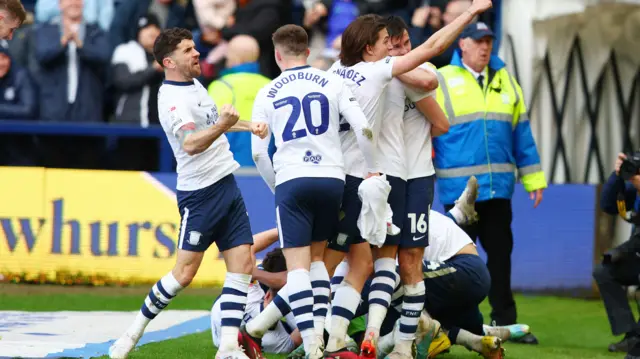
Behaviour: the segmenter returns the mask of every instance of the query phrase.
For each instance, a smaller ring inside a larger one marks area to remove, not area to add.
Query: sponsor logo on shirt
[[[304,162],[310,162],[315,164],[319,164],[321,162],[322,158],[322,157],[320,154],[314,155],[311,150],[307,150],[303,159]]]

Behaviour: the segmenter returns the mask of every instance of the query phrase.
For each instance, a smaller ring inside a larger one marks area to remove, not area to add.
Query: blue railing
[[[96,137],[100,137],[105,138],[107,144],[115,143],[118,138],[156,138],[158,142],[159,157],[158,170],[161,172],[172,172],[174,161],[172,151],[161,126],[155,125],[144,128],[118,124],[94,123],[70,123],[52,122],[5,120],[0,120],[0,134],[54,135]]]

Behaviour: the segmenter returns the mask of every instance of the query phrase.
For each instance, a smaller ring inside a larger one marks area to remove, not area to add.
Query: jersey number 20
[[[308,131],[304,128],[294,131],[295,124],[300,117],[301,109],[303,113],[307,129],[313,135],[320,135],[326,132],[329,126],[329,102],[327,98],[324,94],[317,92],[312,92],[303,97],[301,102],[298,98],[293,96],[285,98],[274,103],[274,108],[277,109],[288,105],[292,106],[291,114],[285,126],[282,136],[284,142],[305,137]],[[311,110],[311,102],[318,101],[320,105],[320,112],[321,122],[319,126],[313,125]]]

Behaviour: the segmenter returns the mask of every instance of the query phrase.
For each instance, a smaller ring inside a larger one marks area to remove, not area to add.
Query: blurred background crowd
[[[257,90],[280,73],[274,61],[271,34],[281,25],[291,23],[303,25],[310,35],[311,65],[328,69],[339,53],[341,32],[360,14],[400,15],[411,26],[411,42],[418,44],[466,10],[471,0],[24,0],[24,4],[29,12],[27,23],[16,32],[12,40],[0,42],[0,119],[16,121],[40,121],[81,126],[87,123],[125,125],[146,128],[158,123],[157,92],[163,78],[162,68],[153,60],[152,46],[161,29],[175,27],[191,28],[201,59],[202,74],[200,80],[217,102],[233,103],[241,112],[242,120],[249,120],[253,96]],[[156,170],[158,146],[143,138],[119,138],[115,139],[64,135],[0,134],[0,165],[29,165],[53,167]],[[241,138],[231,140],[240,164],[252,167],[249,145]],[[438,67],[449,64],[454,47],[432,61]],[[495,24],[496,8],[480,19],[488,24]]]

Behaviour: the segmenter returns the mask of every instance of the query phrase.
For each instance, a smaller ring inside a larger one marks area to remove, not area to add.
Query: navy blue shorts
[[[205,252],[214,241],[220,252],[245,244],[253,245],[253,239],[248,214],[240,191],[233,175],[228,175],[217,182],[205,188],[193,191],[177,191],[178,206],[181,216],[181,222],[178,245],[179,249],[196,252]]]
[[[365,241],[361,236],[357,225],[357,221],[362,207],[362,203],[358,195],[358,189],[363,179],[347,175],[345,179],[343,196],[341,208],[339,212],[339,217],[338,230],[329,240],[328,247],[335,250],[347,253],[351,244],[355,244],[364,243]]]
[[[337,230],[339,212],[344,189],[344,183],[341,179],[329,178],[296,178],[283,183],[277,186],[275,192],[276,216],[281,248],[292,248],[309,246],[311,242],[328,240]]]
[[[428,229],[429,219],[429,214],[434,198],[434,187],[435,175],[413,179],[407,180],[406,200],[406,215],[404,219],[404,226],[401,234],[402,238],[400,243],[400,247],[408,248],[428,246],[429,228]]]
[[[401,233],[395,236],[387,235],[384,245],[402,245],[402,230],[403,230],[406,207],[407,187],[407,182],[400,178],[386,175],[387,180],[391,186],[391,190],[388,198],[388,202],[393,212],[392,223],[401,229]]]

